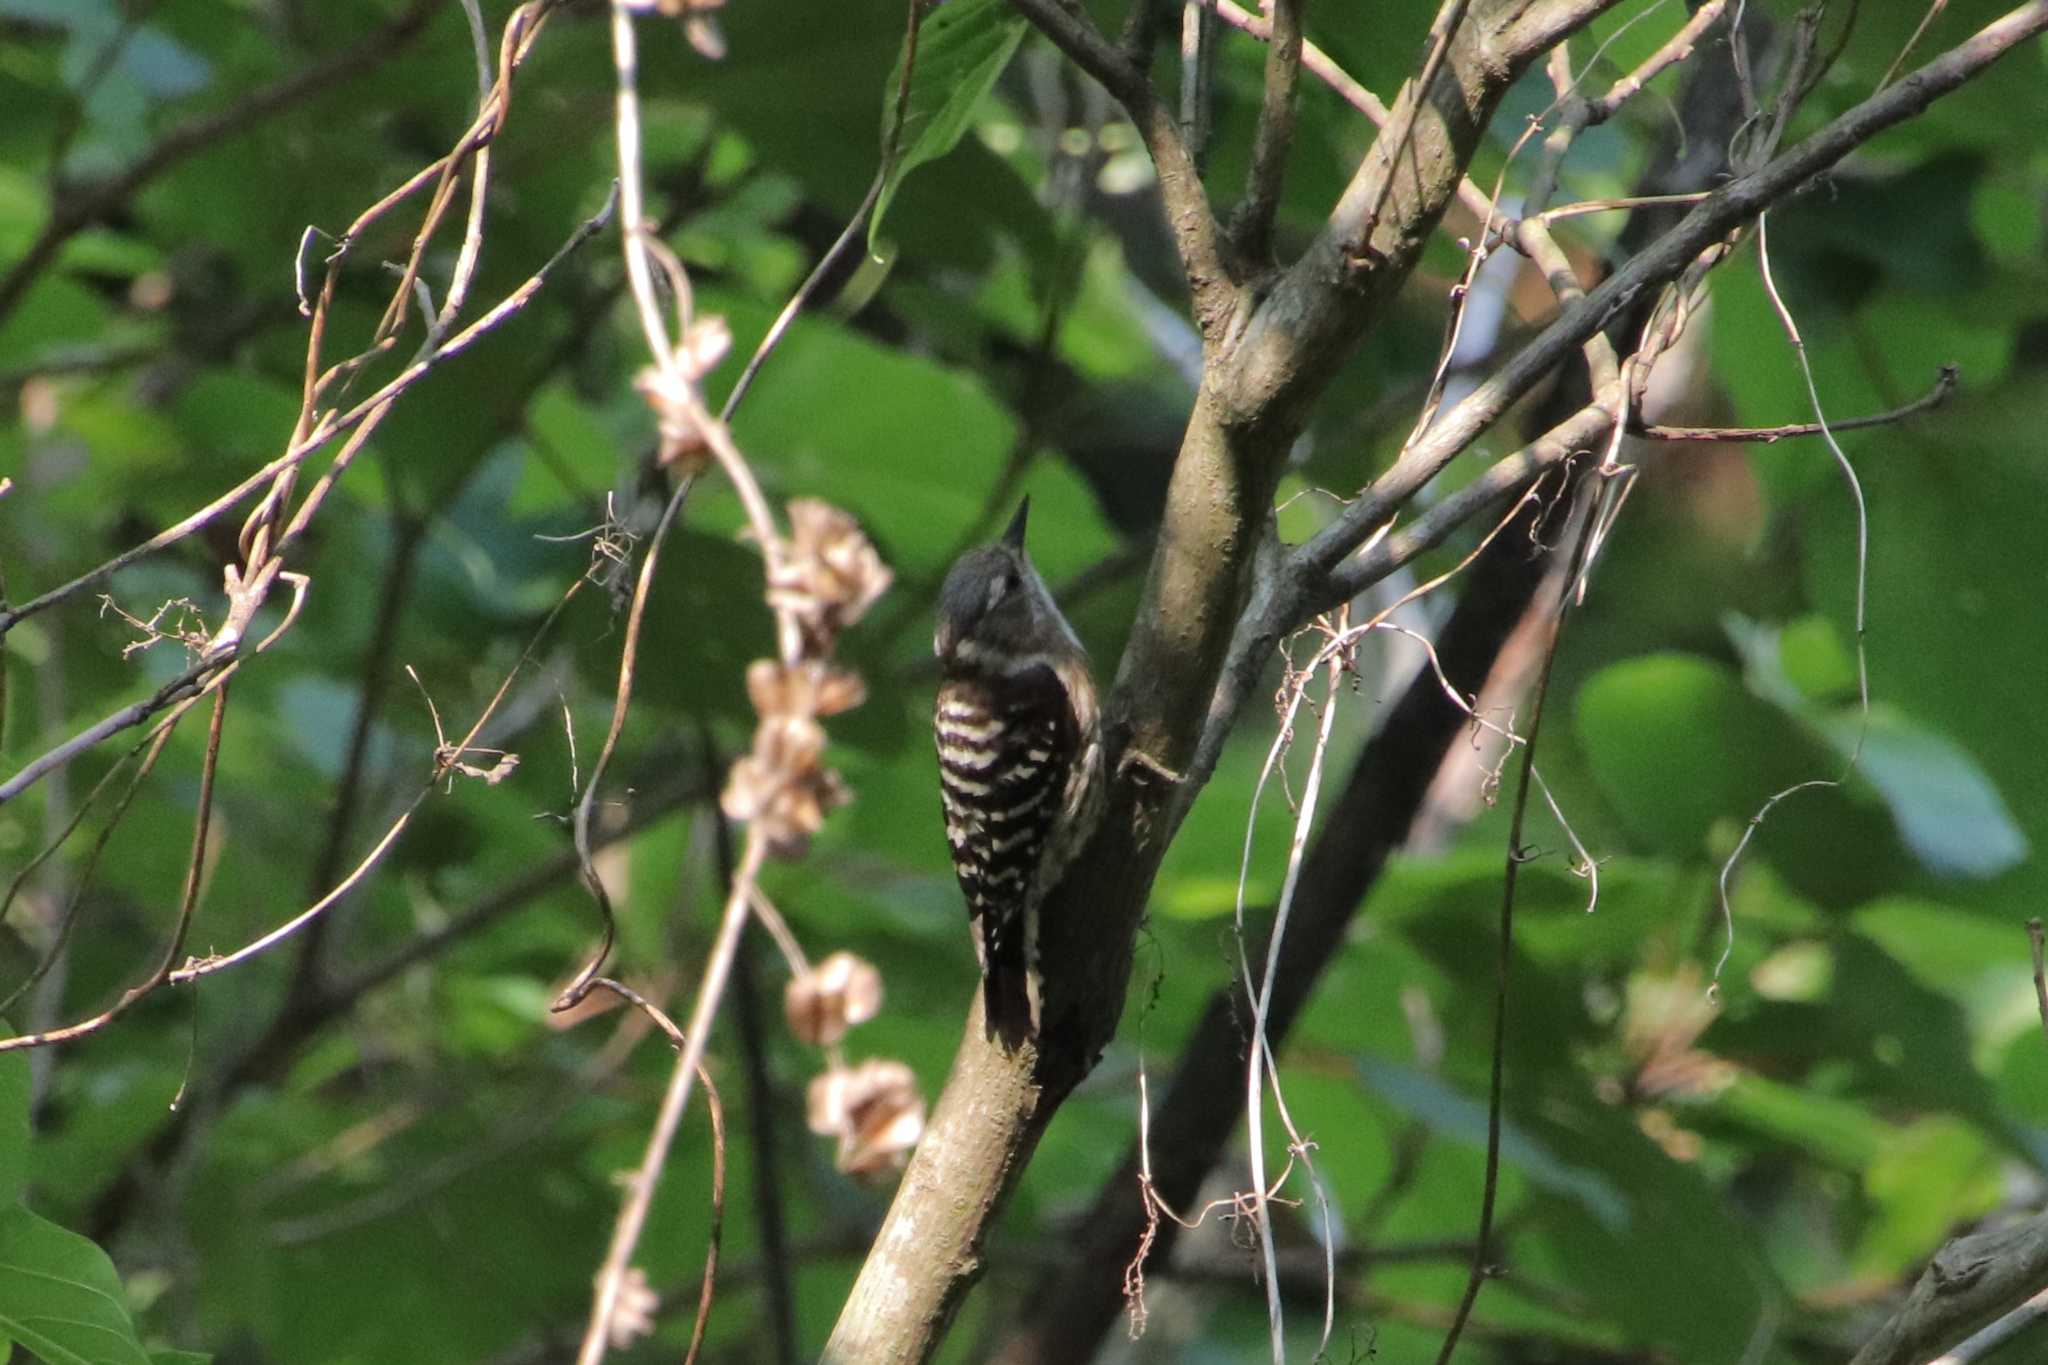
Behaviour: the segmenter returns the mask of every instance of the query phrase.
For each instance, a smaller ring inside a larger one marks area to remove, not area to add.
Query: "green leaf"
[[[150,1351],[151,1365],[210,1365],[214,1357],[209,1353],[167,1349]]]
[[[50,1365],[150,1365],[150,1358],[137,1339],[114,1268],[104,1252],[92,1242],[17,1206],[0,1214],[0,1330]]]
[[[1660,851],[1717,862],[1726,857],[1743,825],[1775,794],[1821,779],[1830,784],[1844,775],[1844,759],[1794,715],[1748,691],[1727,667],[1690,654],[1664,653],[1628,660],[1603,669],[1580,688],[1576,720],[1593,776],[1626,827]],[[1884,810],[1859,774],[1842,786],[1810,786],[1774,807],[1757,834],[1758,845],[1801,893],[1834,905],[1852,904],[1880,890],[1903,862]]]
[[[1848,1170],[1862,1170],[1879,1155],[1890,1136],[1884,1124],[1862,1106],[1749,1073],[1741,1073],[1705,1110],[1713,1117],[1805,1151],[1818,1160]]]
[[[1380,1058],[1362,1055],[1356,1065],[1371,1091],[1443,1134],[1479,1147],[1485,1145],[1488,1125],[1487,1108],[1478,1101],[1458,1092],[1433,1075]],[[1630,1204],[1623,1191],[1597,1170],[1571,1163],[1511,1120],[1503,1120],[1500,1149],[1502,1160],[1522,1171],[1537,1186],[1570,1199],[1610,1232],[1622,1232],[1630,1223]]]
[[[1824,729],[1845,752],[1855,752],[1860,738],[1860,769],[1883,796],[1908,847],[1929,870],[1939,875],[1987,878],[2008,870],[2027,856],[2029,845],[1995,785],[1964,747],[1890,708],[1873,706],[1866,726],[1851,712],[1826,721]]]
[[[0,1205],[12,1205],[18,1201],[26,1183],[30,1137],[30,1070],[26,1052],[18,1050],[0,1055]],[[13,1031],[0,1026],[0,1030],[11,1036]]]
[[[1004,0],[952,0],[921,21],[906,45],[906,55],[915,52],[910,86],[899,117],[899,97],[904,77],[904,55],[900,55],[886,85],[881,139],[885,164],[882,187],[869,223],[869,245],[872,250],[888,207],[908,172],[951,151],[966,133],[973,111],[1005,69],[1023,38],[1027,22]]]
[[[1857,1269],[1876,1277],[1892,1277],[1919,1263],[1939,1244],[1950,1228],[1997,1207],[2000,1197],[1997,1155],[1975,1129],[1951,1116],[1939,1115],[1920,1119],[1897,1135],[1873,1163],[1864,1178],[1865,1191],[1879,1209],[1852,1258]]]

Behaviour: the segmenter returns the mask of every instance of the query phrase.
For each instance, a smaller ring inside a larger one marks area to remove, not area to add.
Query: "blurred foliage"
[[[1636,450],[1644,472],[1561,653],[1540,767],[1602,873],[1594,910],[1555,827],[1532,826],[1510,1033],[1503,1260],[1459,1361],[1571,1360],[1597,1348],[1674,1360],[1841,1361],[1945,1235],[1978,1216],[2041,1202],[2048,1082],[2021,924],[2048,901],[2041,547],[2048,496],[2048,47],[2034,44],[1772,214],[1773,264],[1834,417],[1899,405],[1957,362],[1964,393],[1934,417],[1842,437],[1869,502],[1868,719],[1857,708],[1855,507],[1822,444]],[[379,872],[333,912],[319,955],[329,1016],[302,1016],[291,947],[136,1010],[96,1040],[0,1064],[0,1333],[43,1360],[180,1360],[171,1343],[229,1362],[519,1361],[578,1333],[625,1167],[637,1160],[670,1058],[613,1013],[562,1028],[545,1003],[595,937],[595,913],[568,875],[494,910],[502,890],[563,857],[566,815],[609,716],[623,618],[603,592],[579,595],[490,741],[521,756],[512,779],[437,793]],[[855,511],[898,573],[896,590],[845,644],[871,695],[832,732],[857,801],[767,886],[813,954],[849,947],[882,967],[889,1002],[849,1043],[941,1085],[975,973],[941,836],[928,747],[928,607],[949,559],[1029,492],[1034,552],[1106,673],[1120,652],[1197,352],[1134,132],[1040,40],[1002,33],[913,109],[886,220],[836,303],[798,321],[740,412],[735,432],[774,498],[816,495]],[[233,948],[285,919],[363,855],[419,786],[437,744],[423,689],[451,732],[469,722],[587,559],[607,502],[637,535],[652,525],[651,421],[630,385],[640,348],[609,236],[576,255],[523,315],[404,399],[322,516],[300,562],[314,583],[296,628],[235,680],[195,951]],[[327,234],[453,141],[474,111],[473,55],[454,4],[373,68],[183,159],[67,247],[0,325],[0,569],[19,602],[170,523],[284,447],[304,363],[292,259],[308,223]],[[1471,1236],[1479,1193],[1503,811],[1478,802],[1482,768],[1455,764],[1434,834],[1388,868],[1283,1058],[1293,1122],[1314,1140],[1343,1255],[1334,1358],[1426,1359],[1465,1269],[1431,1247]],[[650,194],[697,291],[747,354],[876,174],[902,5],[732,3],[716,66],[658,22],[642,26]],[[398,4],[0,0],[0,269],[30,243],[63,186],[110,175],[177,126],[356,40]],[[705,795],[752,725],[740,675],[771,643],[736,500],[712,481],[694,495],[655,585],[635,704],[608,789],[675,807],[601,860],[622,917],[617,972],[670,998],[694,982],[715,905]],[[946,1359],[977,1360],[1134,1134],[1138,1047],[1157,1076],[1236,961],[1229,918],[1248,818],[1251,905],[1276,893],[1290,816],[1277,788],[1250,810],[1272,718],[1255,706],[1163,869],[1122,1038],[1028,1167]],[[784,1035],[762,946],[770,1105],[756,1112],[730,1023],[713,1046],[734,1129],[722,1284],[707,1359],[769,1360],[753,1132],[773,1128],[799,1341],[823,1341],[889,1189],[844,1178],[802,1126],[802,1089],[820,1058]],[[500,139],[478,301],[522,281],[605,196],[612,161],[610,67],[602,15],[579,5],[551,25],[522,74]],[[169,929],[189,844],[203,727],[186,724],[108,845],[57,971],[11,1011],[20,1030],[91,1014],[145,970]],[[1393,455],[1433,366],[1457,250],[1449,232],[1317,412],[1289,488],[1351,491]],[[9,634],[1,747],[7,772],[182,668],[175,641],[127,654],[134,630],[84,598]],[[1710,316],[1670,367],[1691,420],[1778,424],[1811,412],[1750,248],[1714,276]],[[1155,1281],[1151,1335],[1107,1359],[1203,1362],[1264,1358],[1265,1313],[1244,1249],[1216,1242],[1231,1277]],[[697,1113],[676,1148],[640,1258],[664,1303],[656,1337],[619,1361],[678,1357],[705,1238],[710,1150]],[[1277,241],[1298,249],[1367,145],[1370,130],[1327,90],[1306,82]],[[1309,34],[1383,96],[1407,73],[1433,4],[1317,8]],[[25,883],[0,937],[0,990],[28,976],[79,883],[105,807]],[[138,618],[179,597],[213,613],[233,519],[114,578],[108,596]],[[1624,194],[1671,118],[1670,77],[1574,153],[1564,195]],[[1795,135],[1868,94],[1912,33],[1924,6],[1870,4]],[[109,743],[0,810],[0,873],[24,868],[123,750]],[[1224,34],[1210,180],[1226,205],[1246,166],[1263,52]],[[399,219],[357,250],[335,309],[336,347],[367,336],[409,231]],[[1581,63],[1609,80],[1668,37],[1677,7],[1628,3],[1578,44]],[[1339,720],[1340,771],[1415,663],[1411,648],[1374,642]],[[1533,166],[1508,148],[1547,96],[1539,78],[1513,94],[1474,176],[1518,188]],[[1850,780],[1779,804],[1719,897],[1718,872],[1773,791],[1845,771]],[[1956,0],[1931,22],[1918,53],[1944,49],[2002,6]],[[1563,225],[1582,261],[1608,250],[1618,214]],[[1332,514],[1312,495],[1288,509],[1290,535]],[[1292,1331],[1307,1360],[1319,1314],[1299,1296]],[[68,1346],[53,1316],[126,1344]],[[431,937],[442,950],[387,974],[392,955]],[[1278,1234],[1310,1245],[1312,1202]],[[336,806],[359,741],[351,819]],[[1513,293],[1505,335],[1536,318]],[[1440,621],[1455,582],[1412,618]]]

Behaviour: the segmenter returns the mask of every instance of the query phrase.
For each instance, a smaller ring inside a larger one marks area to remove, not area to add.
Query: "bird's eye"
[[[1017,580],[1014,575],[1006,572],[998,575],[996,583],[997,597],[1007,596],[1017,588]]]

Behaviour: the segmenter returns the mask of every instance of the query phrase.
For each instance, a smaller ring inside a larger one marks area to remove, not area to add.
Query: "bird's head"
[[[948,572],[940,593],[933,653],[944,663],[973,664],[985,660],[1080,647],[1023,547],[1029,503],[1025,498],[1002,539],[964,554]]]

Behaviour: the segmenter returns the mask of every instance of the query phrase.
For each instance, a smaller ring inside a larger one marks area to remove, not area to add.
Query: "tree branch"
[[[2021,1305],[2048,1286],[2048,1213],[2007,1228],[1954,1239],[1938,1251],[1899,1309],[1854,1357],[1850,1365],[1919,1365]]]
[[[1540,8],[1505,0],[1461,25],[1415,118],[1416,134],[1374,240],[1387,254],[1362,272],[1344,258],[1333,232],[1284,278],[1241,335],[1222,331],[1191,265],[1210,359],[1167,490],[1165,512],[1136,621],[1104,709],[1109,763],[1102,825],[1043,910],[1040,944],[1046,987],[1041,1035],[1010,1049],[983,1036],[979,1006],[972,1007],[950,1078],[824,1353],[831,1365],[892,1365],[929,1360],[980,1265],[984,1233],[1058,1106],[1094,1065],[1117,1027],[1129,983],[1135,930],[1174,826],[1200,784],[1189,772],[1226,660],[1246,637],[1238,632],[1280,469],[1312,399],[1414,259],[1454,189],[1505,86],[1540,48],[1516,49],[1510,41],[1554,42],[1602,7],[1591,0]],[[1400,502],[1540,378],[1640,295],[1676,277],[1710,244],[1870,136],[1927,104],[2048,23],[2048,0],[2036,0],[1765,168],[1705,201],[1675,230],[1575,307],[1434,428],[1389,475]],[[1108,43],[1048,0],[1014,0],[1073,55],[1129,93],[1138,79]],[[1297,554],[1293,573],[1261,596],[1273,630],[1320,600],[1329,569],[1359,542],[1351,539],[1318,564]],[[1353,190],[1373,191],[1372,157]]]
[[[1354,343],[1405,281],[1453,195],[1504,93],[1536,57],[1617,0],[1581,0],[1541,7],[1545,25],[1512,22],[1523,6],[1505,2],[1480,6],[1453,29],[1445,21],[1459,18],[1450,8],[1438,18],[1443,42],[1430,50],[1437,66],[1402,88],[1388,126],[1365,156],[1313,245],[1283,275],[1236,341],[1231,358],[1233,381],[1222,396],[1234,420],[1300,421],[1306,406],[1332,378]]]
[[[1267,1035],[1277,1052],[1304,1007],[1390,854],[1404,839],[1444,758],[1465,734],[1469,719],[1447,697],[1433,670],[1424,669],[1392,706],[1360,755],[1303,865],[1292,918],[1281,948],[1267,1013]],[[1141,1157],[1134,1147],[1094,1199],[1071,1255],[1039,1285],[995,1360],[1001,1365],[1089,1359],[1123,1306],[1123,1272],[1141,1244],[1147,1221],[1137,1182]],[[1191,1205],[1244,1114],[1242,996],[1235,984],[1212,995],[1151,1118],[1152,1182],[1158,1196],[1177,1208]],[[1436,641],[1438,660],[1455,690],[1476,695],[1534,595],[1543,567],[1530,561],[1526,539],[1509,530],[1474,564],[1466,591]],[[1181,1228],[1170,1220],[1159,1223],[1145,1262],[1157,1268],[1170,1257]]]
[[[2029,38],[2048,30],[2048,0],[2031,0],[1893,86],[1852,109],[1756,171],[1726,184],[1691,210],[1681,222],[1561,314],[1526,346],[1425,433],[1334,523],[1290,555],[1285,573],[1296,596],[1273,622],[1289,625],[1342,599],[1331,591],[1329,571],[1534,385],[1642,293],[1676,279],[1701,253],[1881,132],[1917,114]]]
[[[1232,224],[1232,236],[1242,257],[1255,264],[1268,256],[1294,127],[1297,84],[1303,62],[1302,18],[1306,0],[1274,0],[1268,25],[1270,34],[1265,65],[1263,103],[1254,138],[1246,194]]]
[[[1220,335],[1236,306],[1236,273],[1228,259],[1223,231],[1211,208],[1196,165],[1175,118],[1158,99],[1144,71],[1130,62],[1088,19],[1078,7],[1068,8],[1053,0],[1011,0],[1015,7],[1084,72],[1096,79],[1125,108],[1145,144],[1156,170],[1165,213],[1179,252],[1190,290],[1194,317],[1205,338]]]
[[[1832,420],[1824,426],[1818,422],[1792,423],[1769,427],[1679,427],[1631,423],[1629,434],[1656,441],[1680,443],[1747,443],[1772,444],[1781,440],[1888,425],[1942,406],[1955,392],[1960,370],[1953,363],[1941,366],[1935,385],[1924,395],[1891,410],[1856,418]]]

